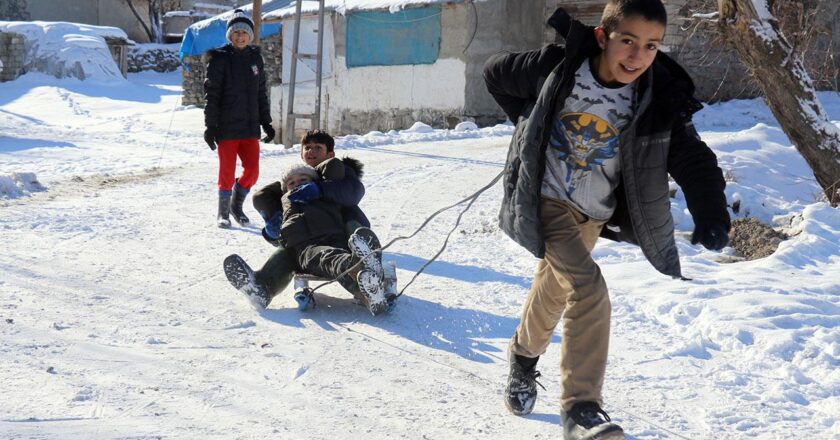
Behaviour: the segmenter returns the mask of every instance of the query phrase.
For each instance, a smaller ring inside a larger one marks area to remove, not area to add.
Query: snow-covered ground
[[[506,439],[559,437],[559,334],[540,363],[544,385],[534,413],[521,419],[507,413],[500,397],[507,372],[506,343],[513,332],[536,265],[535,259],[500,233],[496,224],[500,184],[486,192],[466,215],[444,254],[409,288],[391,315],[373,318],[338,287],[327,286],[314,311],[299,313],[288,289],[260,315],[227,282],[220,268],[223,257],[236,252],[257,266],[273,251],[260,237],[258,215],[246,204],[254,226],[223,231],[214,226],[217,158],[202,141],[202,110],[179,106],[180,73],[169,74],[139,74],[107,85],[31,74],[0,87],[0,438],[255,438],[318,439],[351,438]],[[684,271],[694,281],[676,281],[656,273],[635,247],[601,240],[594,252],[612,290],[613,332],[605,394],[607,411],[636,439],[840,438],[840,213],[821,202],[812,174],[761,101],[751,100],[709,106],[695,118],[702,135],[716,151],[729,179],[729,201],[740,200],[741,209],[792,234],[773,256],[750,262],[731,262],[731,248],[717,254],[688,244],[692,224],[680,192],[672,203]],[[474,192],[502,170],[511,127],[444,132],[416,126],[411,130],[339,138],[339,151],[365,162],[367,194],[362,204],[383,241],[412,232],[431,213]],[[385,258],[396,261],[403,284],[438,249],[458,212],[442,215],[415,238],[389,247]],[[296,160],[298,150],[264,145],[259,185],[275,181],[284,165]],[[831,117],[840,120],[840,99],[834,94],[820,95]]]

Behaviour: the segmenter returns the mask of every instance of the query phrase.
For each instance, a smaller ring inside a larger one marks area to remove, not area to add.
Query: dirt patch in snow
[[[729,245],[735,250],[736,255],[743,258],[748,261],[766,257],[774,253],[781,242],[789,238],[786,234],[777,231],[754,218],[739,218],[733,220],[730,235],[730,241]]]
[[[99,174],[84,176],[75,176],[66,181],[54,184],[42,191],[6,201],[0,199],[0,206],[47,201],[59,198],[84,197],[98,196],[100,191],[115,187],[158,178],[174,171],[174,169],[152,168],[135,173],[119,175]]]

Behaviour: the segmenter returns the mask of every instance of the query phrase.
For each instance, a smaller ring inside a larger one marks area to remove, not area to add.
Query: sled
[[[293,277],[294,287],[294,298],[298,305],[299,311],[308,311],[315,307],[315,300],[310,286],[310,282],[326,282],[331,280],[329,279],[302,272],[295,272]],[[385,293],[386,297],[396,297],[398,293],[397,288],[396,264],[393,260],[383,262],[384,282]],[[393,309],[394,305],[394,301],[389,301],[389,311]]]

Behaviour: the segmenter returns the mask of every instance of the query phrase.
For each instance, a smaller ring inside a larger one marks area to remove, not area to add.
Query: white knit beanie
[[[301,174],[310,176],[314,180],[318,179],[318,174],[315,168],[307,164],[303,163],[299,163],[297,164],[293,164],[287,167],[283,172],[280,179],[281,185],[281,190],[285,192],[287,189],[287,180],[295,175]]]
[[[232,43],[232,35],[237,30],[243,30],[249,34],[253,41],[254,35],[254,25],[251,19],[240,9],[236,9],[232,18],[228,20],[227,24],[226,39]]]

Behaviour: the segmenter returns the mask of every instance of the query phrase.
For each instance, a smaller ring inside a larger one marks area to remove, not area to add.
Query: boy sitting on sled
[[[315,168],[303,163],[293,165],[286,169],[279,183],[281,187],[280,210],[271,216],[279,225],[277,240],[294,260],[297,268],[306,273],[329,279],[336,279],[375,315],[388,310],[388,300],[385,295],[381,257],[379,241],[370,229],[361,226],[347,239],[341,205],[321,197],[303,203],[294,201],[297,195],[308,186],[316,186],[325,182],[342,180],[345,176],[345,163],[334,157],[323,161]],[[231,255],[225,261],[225,271],[230,282],[239,290],[248,295],[253,304],[259,308],[265,308],[273,296],[265,283],[261,282],[259,273],[254,273],[239,255]]]

